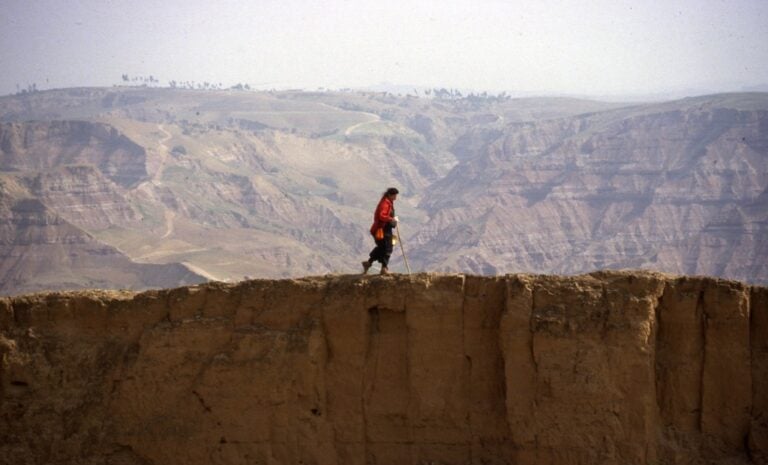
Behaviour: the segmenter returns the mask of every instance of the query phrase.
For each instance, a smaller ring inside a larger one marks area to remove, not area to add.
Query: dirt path
[[[160,163],[152,179],[152,184],[158,187],[162,185],[162,176],[166,165],[170,150],[167,143],[173,136],[170,132],[166,130],[162,124],[158,124],[156,128],[164,134],[164,137],[158,141],[157,147],[157,151],[160,157]],[[165,239],[171,236],[174,231],[174,221],[176,213],[166,207],[164,210],[164,214],[166,230],[160,239]]]
[[[373,117],[371,120],[358,123],[348,127],[344,132],[344,135],[347,136],[351,135],[354,131],[358,129],[362,126],[376,122],[378,122],[382,119],[377,115],[368,113],[364,113]]]
[[[166,208],[164,211],[165,222],[166,224],[166,229],[165,233],[161,237],[162,240],[170,236],[174,231],[174,224],[173,220],[175,219],[176,213],[171,210]]]
[[[165,136],[157,143],[157,151],[160,156],[160,163],[157,170],[153,176],[152,181],[157,185],[161,185],[162,176],[170,150],[166,143],[174,136],[164,128],[162,124],[157,125],[158,130],[162,132]]]
[[[205,270],[197,266],[193,265],[188,262],[183,262],[181,263],[189,269],[189,270],[210,280],[217,281],[226,281],[221,279]]]

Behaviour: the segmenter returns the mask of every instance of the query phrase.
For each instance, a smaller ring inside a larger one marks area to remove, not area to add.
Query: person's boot
[[[367,274],[368,270],[370,269],[371,265],[370,261],[363,261],[362,263],[363,269],[363,273],[364,275]]]
[[[386,275],[390,274],[390,273],[387,267],[382,267],[380,271],[381,276],[382,275]]]

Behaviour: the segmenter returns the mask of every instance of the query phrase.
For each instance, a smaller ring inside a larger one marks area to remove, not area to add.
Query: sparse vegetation
[[[34,93],[39,92],[38,88],[36,83],[30,83],[32,84],[28,84],[25,88],[21,88],[17,83],[16,87],[17,91],[16,90],[16,95],[21,95]]]

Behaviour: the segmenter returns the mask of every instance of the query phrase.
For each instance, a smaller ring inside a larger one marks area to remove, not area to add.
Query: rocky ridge
[[[0,463],[237,464],[297,463],[462,464],[641,464],[768,463],[768,289],[732,281],[641,272],[609,272],[573,277],[514,275],[495,277],[426,274],[382,277],[336,276],[229,284],[217,283],[144,293],[91,291],[28,295],[0,301]]]

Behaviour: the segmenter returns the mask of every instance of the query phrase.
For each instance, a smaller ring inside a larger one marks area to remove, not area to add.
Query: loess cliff
[[[331,276],[290,280],[258,280],[232,284],[213,283],[170,290],[144,292],[90,291],[28,295],[0,300],[0,463],[17,464],[477,464],[611,464],[768,463],[768,288],[715,279],[678,277],[646,272],[611,272],[572,277],[521,275],[490,277],[427,274],[383,277]]]

